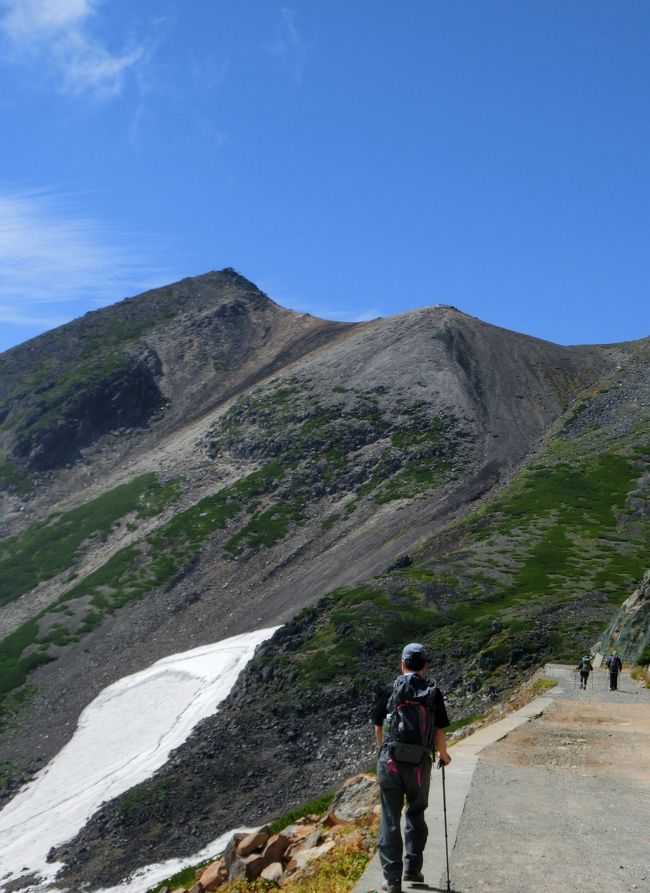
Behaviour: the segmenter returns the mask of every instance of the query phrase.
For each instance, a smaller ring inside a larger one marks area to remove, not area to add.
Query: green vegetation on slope
[[[269,547],[284,537],[287,533],[291,524],[298,525],[304,520],[305,499],[298,498],[291,501],[279,501],[264,511],[255,513],[251,521],[247,523],[244,527],[225,544],[225,551],[231,555],[239,555],[245,547],[256,549],[261,546]]]
[[[130,602],[143,598],[184,570],[210,535],[225,528],[229,520],[241,512],[243,505],[272,490],[282,478],[284,472],[278,465],[271,463],[231,486],[185,510],[144,538],[118,551],[96,570],[72,587],[55,603],[42,611],[0,641],[0,700],[0,716],[15,713],[15,690],[24,684],[33,669],[56,658],[59,647],[77,642],[99,625],[107,614],[112,613]],[[158,510],[176,494],[176,484],[160,486],[151,475],[134,482],[57,519],[53,523],[58,535],[53,539],[60,553],[50,549],[52,538],[46,525],[31,529],[29,542],[36,543],[52,563],[59,554],[57,566],[68,561],[90,530],[97,535],[106,535],[116,519],[135,504],[142,515]],[[20,548],[9,553],[15,564],[28,557],[21,539]],[[282,534],[281,530],[265,531],[267,542]]]
[[[0,543],[0,605],[10,602],[43,581],[50,579],[73,565],[83,544],[91,537],[98,537],[103,543],[121,519],[130,514],[143,518],[155,516],[178,495],[178,482],[159,483],[154,474],[144,474],[126,484],[116,487],[90,502],[64,513],[57,514]]]
[[[330,682],[343,672],[354,681],[361,681],[365,672],[364,654],[390,648],[392,644],[423,637],[438,626],[439,622],[435,605],[429,605],[421,595],[412,591],[394,591],[378,582],[375,586],[364,586],[348,590],[338,590],[319,604],[320,620],[314,632],[296,652],[295,657],[300,666],[299,685],[306,691]]]
[[[650,526],[647,520],[625,510],[626,500],[650,461],[650,450],[642,447],[626,448],[581,456],[579,460],[562,459],[552,463],[541,463],[524,472],[499,498],[494,500],[467,525],[467,532],[474,542],[472,557],[476,564],[490,555],[500,558],[495,566],[506,579],[500,584],[489,567],[483,567],[484,572],[495,577],[493,583],[503,595],[515,594],[521,600],[544,597],[564,601],[589,592],[604,592],[617,603],[642,575],[646,564],[646,548]]]
[[[484,506],[423,546],[414,561],[362,587],[332,593],[305,622],[314,625],[293,655],[282,654],[281,665],[295,664],[304,688],[335,684],[344,677],[362,683],[370,665],[385,666],[406,638],[423,639],[438,656],[440,673],[463,663],[463,684],[469,692],[501,685],[504,679],[546,659],[572,659],[577,644],[598,636],[613,604],[623,600],[644,571],[650,521],[628,505],[630,493],[637,491],[650,463],[645,427],[617,439],[590,427],[577,437],[566,424],[541,456]],[[229,527],[223,546],[226,555],[237,556],[275,544],[305,520],[313,504],[325,492],[347,491],[352,498],[322,522],[326,530],[371,495],[379,502],[394,498],[412,498],[441,484],[456,462],[453,420],[430,417],[421,401],[396,400],[397,414],[383,405],[376,395],[334,388],[334,404],[325,406],[313,396],[309,383],[294,381],[240,398],[212,432],[212,449],[255,458],[274,457],[258,471],[184,511],[146,537],[121,550],[88,577],[75,583],[63,597],[0,643],[0,694],[16,693],[34,667],[57,657],[59,648],[78,641],[112,612],[150,593],[186,571],[208,537]],[[138,513],[159,508],[154,493],[139,495],[134,481],[124,492],[36,526],[20,548],[10,540],[0,552],[0,574],[8,560],[6,579],[21,580],[13,570],[35,545],[39,580],[70,566],[76,551],[91,536],[104,537],[129,506]],[[574,425],[590,420],[591,408],[573,413]],[[159,504],[174,494],[159,494]]]
[[[362,498],[375,492],[378,502],[415,496],[443,483],[450,475],[453,420],[429,417],[426,404],[400,400],[397,419],[380,407],[376,395],[343,391],[347,404],[323,405],[311,394],[309,382],[292,381],[239,399],[214,432],[212,450],[235,449],[245,438],[247,451],[267,455],[269,441],[277,442],[273,460],[261,469],[179,515],[142,540],[120,550],[94,572],[71,587],[60,600],[0,643],[0,668],[5,670],[0,692],[9,693],[25,682],[32,669],[56,657],[58,648],[76,642],[100,624],[104,616],[170,582],[193,559],[207,537],[238,517],[246,518],[224,545],[225,555],[238,556],[244,552],[272,546],[306,519],[309,504],[325,488],[356,493],[345,510],[352,513]],[[135,481],[119,492],[66,515],[49,520],[25,533],[22,541],[8,544],[0,556],[0,575],[5,557],[7,574],[14,581],[6,590],[7,600],[70,566],[79,548],[92,535],[104,538],[116,520],[135,507],[142,511]],[[368,446],[381,448],[360,459],[362,468],[352,482],[346,476],[351,466]],[[39,557],[27,565],[24,560],[30,550]],[[145,505],[150,503],[154,494],[147,495]]]
[[[0,461],[0,488],[4,488],[17,494],[21,495],[30,491],[33,485],[33,476],[18,465],[12,462]]]
[[[458,458],[458,420],[433,416],[426,401],[400,398],[382,402],[379,395],[335,386],[328,400],[317,397],[309,380],[293,379],[239,398],[211,432],[210,449],[214,457],[224,452],[261,459],[271,452],[276,462],[291,472],[293,497],[309,501],[328,493],[353,493],[354,497],[346,507],[346,516],[354,511],[364,497],[371,496],[378,504],[404,498],[411,499],[443,485],[459,471],[452,466]],[[300,522],[302,512],[294,506],[293,519]]]
[[[433,672],[464,690],[468,710],[472,710],[472,693],[495,691],[547,660],[573,660],[577,651],[599,638],[614,608],[630,594],[647,567],[647,544],[650,538],[650,518],[631,507],[650,469],[650,450],[642,430],[636,427],[629,436],[574,439],[555,438],[543,456],[473,514],[455,524],[423,546],[414,561],[363,586],[335,591],[295,620],[302,633],[299,646],[275,655],[277,674],[296,678],[305,691],[325,686],[367,685],[367,678],[396,662],[400,646],[409,639],[422,640],[436,657]]]

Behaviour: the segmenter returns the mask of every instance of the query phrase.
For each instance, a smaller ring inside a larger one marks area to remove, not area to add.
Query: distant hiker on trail
[[[610,691],[617,691],[618,674],[622,669],[622,662],[616,650],[612,650],[610,655],[605,662],[609,670]]]
[[[584,654],[575,670],[580,672],[580,689],[587,689],[587,685],[590,673],[593,669],[590,657]]]
[[[433,749],[437,750],[440,759],[445,766],[452,761],[447,751],[445,729],[449,723],[442,694],[435,684],[426,679],[426,668],[429,661],[424,646],[418,643],[411,643],[403,648],[401,665],[402,675],[398,676],[392,685],[378,690],[372,716],[375,727],[375,737],[379,749],[377,775],[381,798],[381,819],[378,843],[378,850],[384,878],[382,889],[391,893],[402,893],[402,869],[406,881],[422,883],[423,854],[428,834],[424,815],[428,802]],[[399,822],[406,797],[404,847]]]

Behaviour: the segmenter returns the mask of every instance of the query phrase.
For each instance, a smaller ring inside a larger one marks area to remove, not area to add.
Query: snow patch
[[[143,671],[123,678],[106,688],[83,711],[72,739],[0,813],[0,889],[4,890],[6,882],[35,872],[47,883],[53,879],[62,864],[45,862],[48,851],[73,837],[102,804],[150,777],[165,763],[170,752],[184,742],[200,720],[214,713],[217,705],[227,697],[242,669],[252,657],[257,646],[275,632],[276,627],[240,635],[159,660]],[[205,856],[198,855],[197,862],[218,852],[219,841],[214,841]],[[139,886],[116,888],[122,891],[138,891],[149,889],[134,880]]]
[[[254,829],[248,828],[238,828],[220,836],[194,855],[183,859],[175,859],[153,864],[139,869],[130,877],[123,882],[115,886],[97,891],[97,893],[144,893],[161,882],[171,877],[186,868],[217,857],[224,851],[231,837],[238,832],[248,833]]]

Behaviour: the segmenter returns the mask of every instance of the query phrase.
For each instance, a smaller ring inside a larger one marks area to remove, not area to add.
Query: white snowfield
[[[10,801],[0,813],[0,891],[10,880],[34,873],[42,879],[35,889],[46,890],[61,864],[45,862],[48,851],[73,837],[102,804],[151,776],[165,763],[170,752],[184,742],[199,721],[215,712],[216,707],[229,693],[242,669],[252,657],[257,646],[275,632],[277,627],[244,634],[159,660],[143,671],[123,678],[106,688],[82,713],[73,737],[44,769]],[[141,884],[130,889],[146,890]]]
[[[239,832],[247,833],[254,829],[242,827],[228,831],[193,855],[183,859],[174,859],[159,863],[152,864],[135,871],[132,876],[119,885],[97,891],[97,893],[145,893],[150,889],[188,866],[196,865],[223,852],[233,834]]]

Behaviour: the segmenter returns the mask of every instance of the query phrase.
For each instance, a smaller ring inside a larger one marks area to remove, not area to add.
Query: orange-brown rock
[[[266,845],[270,837],[269,829],[265,826],[249,834],[242,839],[238,845],[236,851],[238,856],[243,857],[247,857],[255,851]]]
[[[207,893],[211,893],[219,888],[228,878],[228,871],[223,860],[220,860],[213,863],[204,869],[200,877],[199,882]]]
[[[264,861],[266,866],[276,862],[280,862],[290,843],[289,838],[281,833],[272,836],[268,841],[264,849],[263,854]]]
[[[295,841],[288,849],[285,855],[285,860],[292,859],[299,854],[303,852],[312,850],[322,843],[324,835],[322,829],[317,828],[309,835],[304,839]]]
[[[312,848],[318,846],[322,842],[323,838],[323,832],[322,828],[317,827],[306,837],[304,838],[303,845],[307,848]]]
[[[283,829],[281,833],[287,837],[292,841],[302,840],[314,831],[317,826],[315,823],[295,823]]]
[[[296,853],[292,858],[287,866],[287,873],[303,869],[311,862],[321,857],[332,850],[335,846],[334,840],[328,840],[320,846],[302,850]]]

